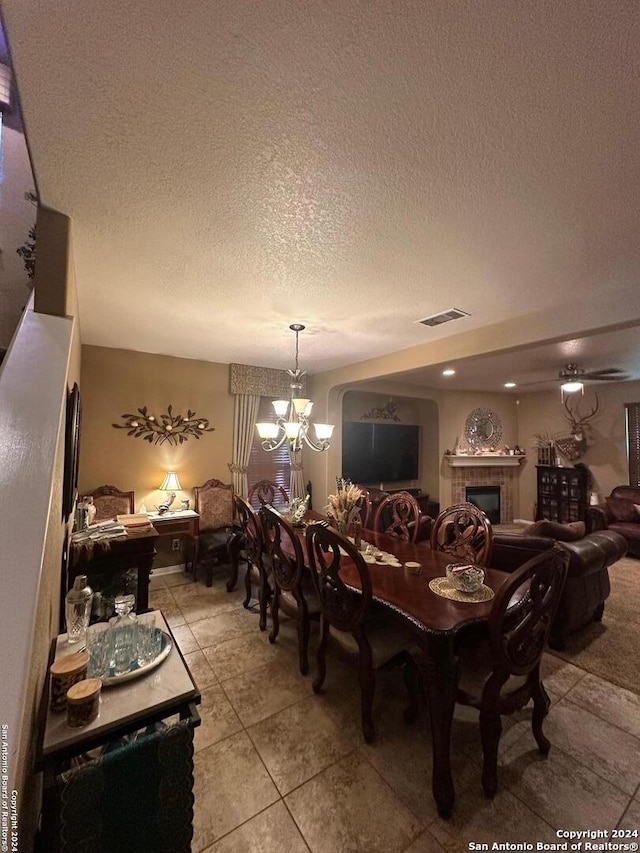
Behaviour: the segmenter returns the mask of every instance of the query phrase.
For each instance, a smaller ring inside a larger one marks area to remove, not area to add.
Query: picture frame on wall
[[[63,521],[67,522],[74,508],[77,490],[79,459],[79,449],[82,412],[79,385],[75,383],[68,394],[66,412],[64,462],[62,512]]]

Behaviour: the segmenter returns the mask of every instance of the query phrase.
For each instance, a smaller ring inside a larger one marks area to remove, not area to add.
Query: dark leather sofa
[[[625,485],[621,485],[614,488],[603,504],[589,507],[587,513],[587,523],[589,531],[610,530],[622,535],[627,542],[629,553],[635,556],[640,556],[640,513],[636,508],[640,503],[640,488]]]
[[[536,554],[557,544],[569,553],[570,559],[567,578],[553,625],[549,645],[555,649],[561,649],[565,644],[568,635],[577,631],[593,620],[599,621],[603,616],[605,602],[610,593],[610,584],[608,567],[625,555],[628,547],[625,538],[615,531],[605,530],[588,534],[582,538],[571,542],[559,542],[548,537],[511,534],[494,534],[491,567],[508,572],[512,572]]]

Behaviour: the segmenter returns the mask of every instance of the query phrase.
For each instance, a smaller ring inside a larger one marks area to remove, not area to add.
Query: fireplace
[[[501,519],[500,494],[500,486],[495,485],[481,485],[477,486],[466,486],[465,491],[465,500],[473,504],[483,511],[492,524],[499,524]]]

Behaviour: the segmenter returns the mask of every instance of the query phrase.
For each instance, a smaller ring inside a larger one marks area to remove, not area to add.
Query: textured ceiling
[[[244,0],[87,3],[83,0],[2,0],[40,199],[72,217],[82,339],[88,343],[218,361],[290,366],[294,341],[287,324],[299,320],[309,327],[300,340],[302,366],[317,372],[543,310],[577,331],[586,304],[603,326],[640,317],[640,168],[640,50],[640,3],[585,0],[432,0],[313,0]],[[412,321],[453,306],[472,315],[433,331]]]

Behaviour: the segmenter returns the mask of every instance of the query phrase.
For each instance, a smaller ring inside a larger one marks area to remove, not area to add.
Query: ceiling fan
[[[630,378],[620,368],[605,368],[598,370],[586,371],[573,363],[569,363],[562,369],[558,372],[558,380],[564,383],[588,381],[622,381]]]
[[[569,393],[582,390],[584,382],[617,381],[622,381],[630,378],[628,374],[624,373],[621,369],[612,367],[589,371],[585,370],[574,363],[569,363],[558,372],[556,381],[561,383],[562,389],[565,393]],[[545,384],[551,380],[539,380],[529,383],[524,383],[522,387],[541,385]],[[569,387],[574,384],[573,388]]]

